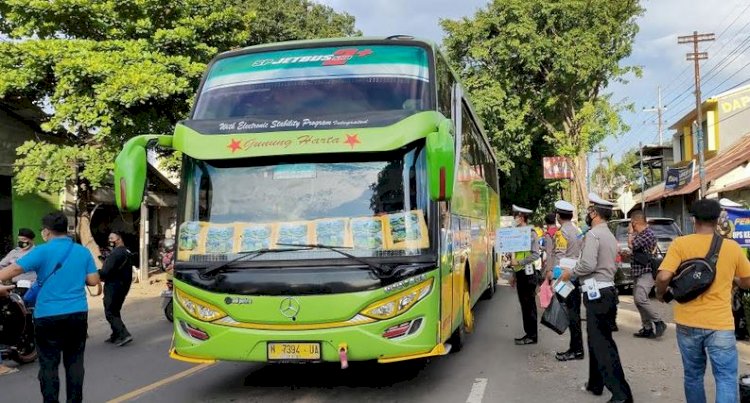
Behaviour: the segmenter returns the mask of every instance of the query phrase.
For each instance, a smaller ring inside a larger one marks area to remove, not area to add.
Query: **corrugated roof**
[[[709,194],[732,191],[745,188],[750,188],[750,178],[749,178],[731,183],[727,185],[720,189],[715,189],[711,191],[707,192]]]
[[[750,133],[746,134],[731,147],[705,162],[705,178],[706,184],[726,174],[735,168],[749,161],[750,161]],[[660,192],[648,192],[656,187],[650,189],[645,192],[646,203],[663,198],[689,194],[694,192],[700,188],[700,181],[697,167],[690,182],[682,188],[670,191],[666,189],[662,186]]]

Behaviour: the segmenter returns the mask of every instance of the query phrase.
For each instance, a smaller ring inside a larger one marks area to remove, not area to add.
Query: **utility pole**
[[[640,179],[641,185],[641,209],[645,215],[646,212],[645,205],[645,177],[643,163],[643,146],[642,142],[639,142],[639,151],[640,165],[641,181]]]
[[[699,147],[699,158],[700,198],[705,198],[706,190],[704,164],[705,162],[703,145],[704,143],[702,125],[701,97],[700,82],[700,60],[704,60],[708,59],[708,52],[698,52],[698,43],[715,40],[715,33],[699,34],[695,30],[692,35],[682,36],[678,37],[678,44],[693,44],[693,52],[687,53],[687,61],[694,61],[694,69],[695,91],[697,123],[695,133],[696,133]]]
[[[658,125],[659,145],[662,145],[663,139],[663,113],[667,108],[662,105],[661,88],[660,86],[657,87],[658,99],[658,103],[656,107],[648,108],[650,109],[643,108],[643,111],[648,112],[656,112],[658,117],[657,120]]]

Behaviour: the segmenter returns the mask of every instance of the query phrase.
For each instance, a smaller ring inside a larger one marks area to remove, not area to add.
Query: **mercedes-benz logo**
[[[298,314],[300,310],[300,302],[295,298],[291,297],[287,297],[281,301],[279,309],[280,309],[281,314],[288,318],[295,318]]]

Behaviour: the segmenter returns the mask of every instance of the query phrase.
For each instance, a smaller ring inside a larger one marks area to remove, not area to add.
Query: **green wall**
[[[42,193],[18,195],[13,188],[12,195],[12,210],[13,232],[14,241],[19,229],[24,227],[32,229],[36,233],[35,243],[39,244],[43,243],[40,232],[41,224],[41,218],[48,213],[61,210],[62,202],[62,194],[54,195]]]

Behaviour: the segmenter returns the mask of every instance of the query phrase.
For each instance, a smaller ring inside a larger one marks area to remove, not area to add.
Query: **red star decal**
[[[366,49],[361,51],[360,51],[356,54],[361,57],[369,55],[373,53],[371,49]]]
[[[358,134],[354,134],[350,135],[348,134],[346,135],[346,139],[344,142],[345,144],[349,144],[352,149],[354,148],[355,144],[359,144],[361,143],[359,139],[358,138]]]
[[[233,153],[237,151],[237,150],[241,148],[241,144],[239,140],[232,139],[230,143],[227,147],[227,148],[231,149],[232,154]]]

